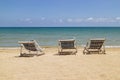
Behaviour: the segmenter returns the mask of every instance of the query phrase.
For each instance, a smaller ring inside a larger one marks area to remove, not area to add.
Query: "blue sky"
[[[120,0],[0,0],[0,25],[1,27],[8,26],[46,26],[120,26]]]

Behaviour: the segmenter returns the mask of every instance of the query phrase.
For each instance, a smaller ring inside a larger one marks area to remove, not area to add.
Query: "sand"
[[[120,48],[106,48],[106,55],[101,54],[97,54],[85,55],[82,54],[83,48],[78,48],[78,52],[77,55],[57,55],[57,51],[58,51],[57,47],[46,47],[45,50],[45,55],[42,55],[38,57],[19,57],[19,48],[0,48],[0,80],[120,80]]]

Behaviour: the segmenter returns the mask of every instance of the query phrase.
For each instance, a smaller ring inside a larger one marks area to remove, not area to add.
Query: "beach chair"
[[[76,44],[75,39],[68,39],[64,40],[59,40],[58,43],[58,53],[61,54],[76,54],[77,52],[77,48]]]
[[[95,53],[100,53],[105,54],[105,48],[104,44],[105,38],[98,38],[94,39],[90,39],[90,42],[87,42],[86,46],[84,47],[83,54],[88,54],[93,53],[97,52]]]
[[[34,55],[38,56],[42,54],[44,54],[43,50],[35,40],[30,40],[32,41],[18,41],[18,43],[19,43],[21,48],[20,51],[20,56],[29,56],[27,57],[32,56],[36,56]],[[26,53],[26,51],[27,51],[27,52]]]

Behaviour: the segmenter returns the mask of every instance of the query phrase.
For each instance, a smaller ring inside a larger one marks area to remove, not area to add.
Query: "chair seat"
[[[75,52],[77,52],[76,45],[75,44],[75,40],[73,39],[67,39],[63,40],[59,40],[59,49],[58,47],[59,51],[58,49],[59,53],[63,53],[70,52],[70,49],[75,49]],[[63,52],[63,50],[64,50],[64,51]],[[66,50],[68,51],[65,51]],[[73,53],[74,53],[74,52],[73,51]]]
[[[17,42],[21,45],[20,56],[34,56],[34,55],[38,56],[39,51],[41,54],[45,54],[44,53],[42,49],[39,45],[35,40],[30,40],[32,41],[19,41]],[[27,50],[28,53],[26,53]],[[25,53],[24,54],[24,52],[25,52]],[[36,53],[35,54],[35,52],[36,52]]]
[[[103,38],[98,38],[94,39],[90,39],[89,43],[88,41],[83,51],[83,54],[89,54],[91,52],[104,53],[105,55],[105,48],[104,43],[105,39]]]
[[[88,49],[88,51],[95,52],[99,51],[99,49]]]

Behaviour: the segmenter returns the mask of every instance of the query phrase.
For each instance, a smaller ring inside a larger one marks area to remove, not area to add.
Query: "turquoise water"
[[[106,40],[105,45],[108,46],[120,46],[120,28],[118,27],[0,27],[0,47],[7,47],[12,46],[14,47],[19,46],[18,41],[35,40],[37,40],[40,45],[43,46],[57,46],[58,44],[58,40],[61,39],[75,38],[77,42],[78,46],[82,46],[87,44],[86,43],[89,39],[94,38],[102,38],[100,37],[106,38]]]

